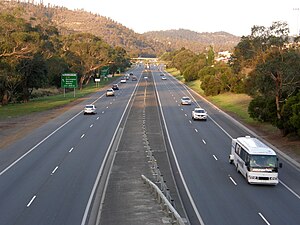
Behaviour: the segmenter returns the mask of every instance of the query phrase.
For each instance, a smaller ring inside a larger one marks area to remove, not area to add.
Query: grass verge
[[[56,108],[67,104],[97,91],[120,77],[115,75],[115,77],[104,80],[99,83],[98,87],[96,87],[95,83],[91,83],[83,88],[82,90],[75,89],[75,98],[74,96],[74,92],[70,91],[64,94],[60,94],[35,98],[26,103],[21,103],[9,104],[4,106],[0,106],[0,120],[4,120],[9,118],[13,118],[25,115],[36,112],[40,112]]]

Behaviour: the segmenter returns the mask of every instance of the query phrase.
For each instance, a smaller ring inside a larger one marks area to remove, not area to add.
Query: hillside
[[[216,51],[232,49],[239,41],[239,37],[224,32],[210,33],[198,33],[193,31],[181,29],[180,30],[158,31],[148,32],[143,34],[139,34],[117,22],[109,18],[82,10],[70,10],[64,7],[53,6],[49,4],[45,5],[31,1],[32,3],[16,1],[10,1],[0,0],[0,12],[12,13],[16,15],[24,18],[32,23],[49,23],[58,27],[61,33],[65,35],[76,32],[82,32],[91,33],[100,37],[112,46],[121,46],[132,56],[150,56],[159,55],[166,51],[170,51],[184,47],[196,52],[200,52],[206,49],[206,46],[213,45]]]
[[[143,34],[146,38],[158,41],[162,43],[166,46],[170,46],[171,49],[178,49],[184,47],[191,50],[195,52],[201,52],[211,45],[214,46],[215,50],[217,51],[230,50],[240,41],[240,37],[235,36],[231,34],[225,32],[203,33],[199,33],[192,31],[184,29],[180,29],[178,30],[157,31],[147,32]]]

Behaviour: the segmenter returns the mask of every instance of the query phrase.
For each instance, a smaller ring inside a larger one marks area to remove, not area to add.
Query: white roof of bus
[[[242,145],[247,148],[245,150],[249,152],[251,154],[271,155],[276,155],[275,151],[273,150],[269,147],[256,138],[253,138],[249,136],[245,136],[247,137],[241,137],[237,138],[238,142],[242,144]]]

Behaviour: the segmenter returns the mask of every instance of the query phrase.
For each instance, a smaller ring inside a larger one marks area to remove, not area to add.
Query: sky
[[[299,34],[300,24],[300,0],[202,0],[121,0],[35,0],[35,2],[41,1],[45,5],[49,3],[56,6],[63,6],[72,10],[76,9],[80,9],[100,15],[108,17],[138,33],[143,33],[149,31],[157,31],[175,29],[187,29],[198,32],[213,32],[224,31],[239,36],[246,36],[251,34],[251,29],[254,25],[270,27],[273,22],[282,21],[286,22],[289,26],[291,35]]]

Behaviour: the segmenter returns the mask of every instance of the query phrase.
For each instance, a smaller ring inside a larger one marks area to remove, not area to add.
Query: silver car
[[[191,105],[192,102],[190,98],[186,96],[185,96],[181,98],[181,104],[184,105]]]
[[[114,96],[115,94],[114,90],[111,88],[109,89],[107,89],[106,94],[106,96]]]

